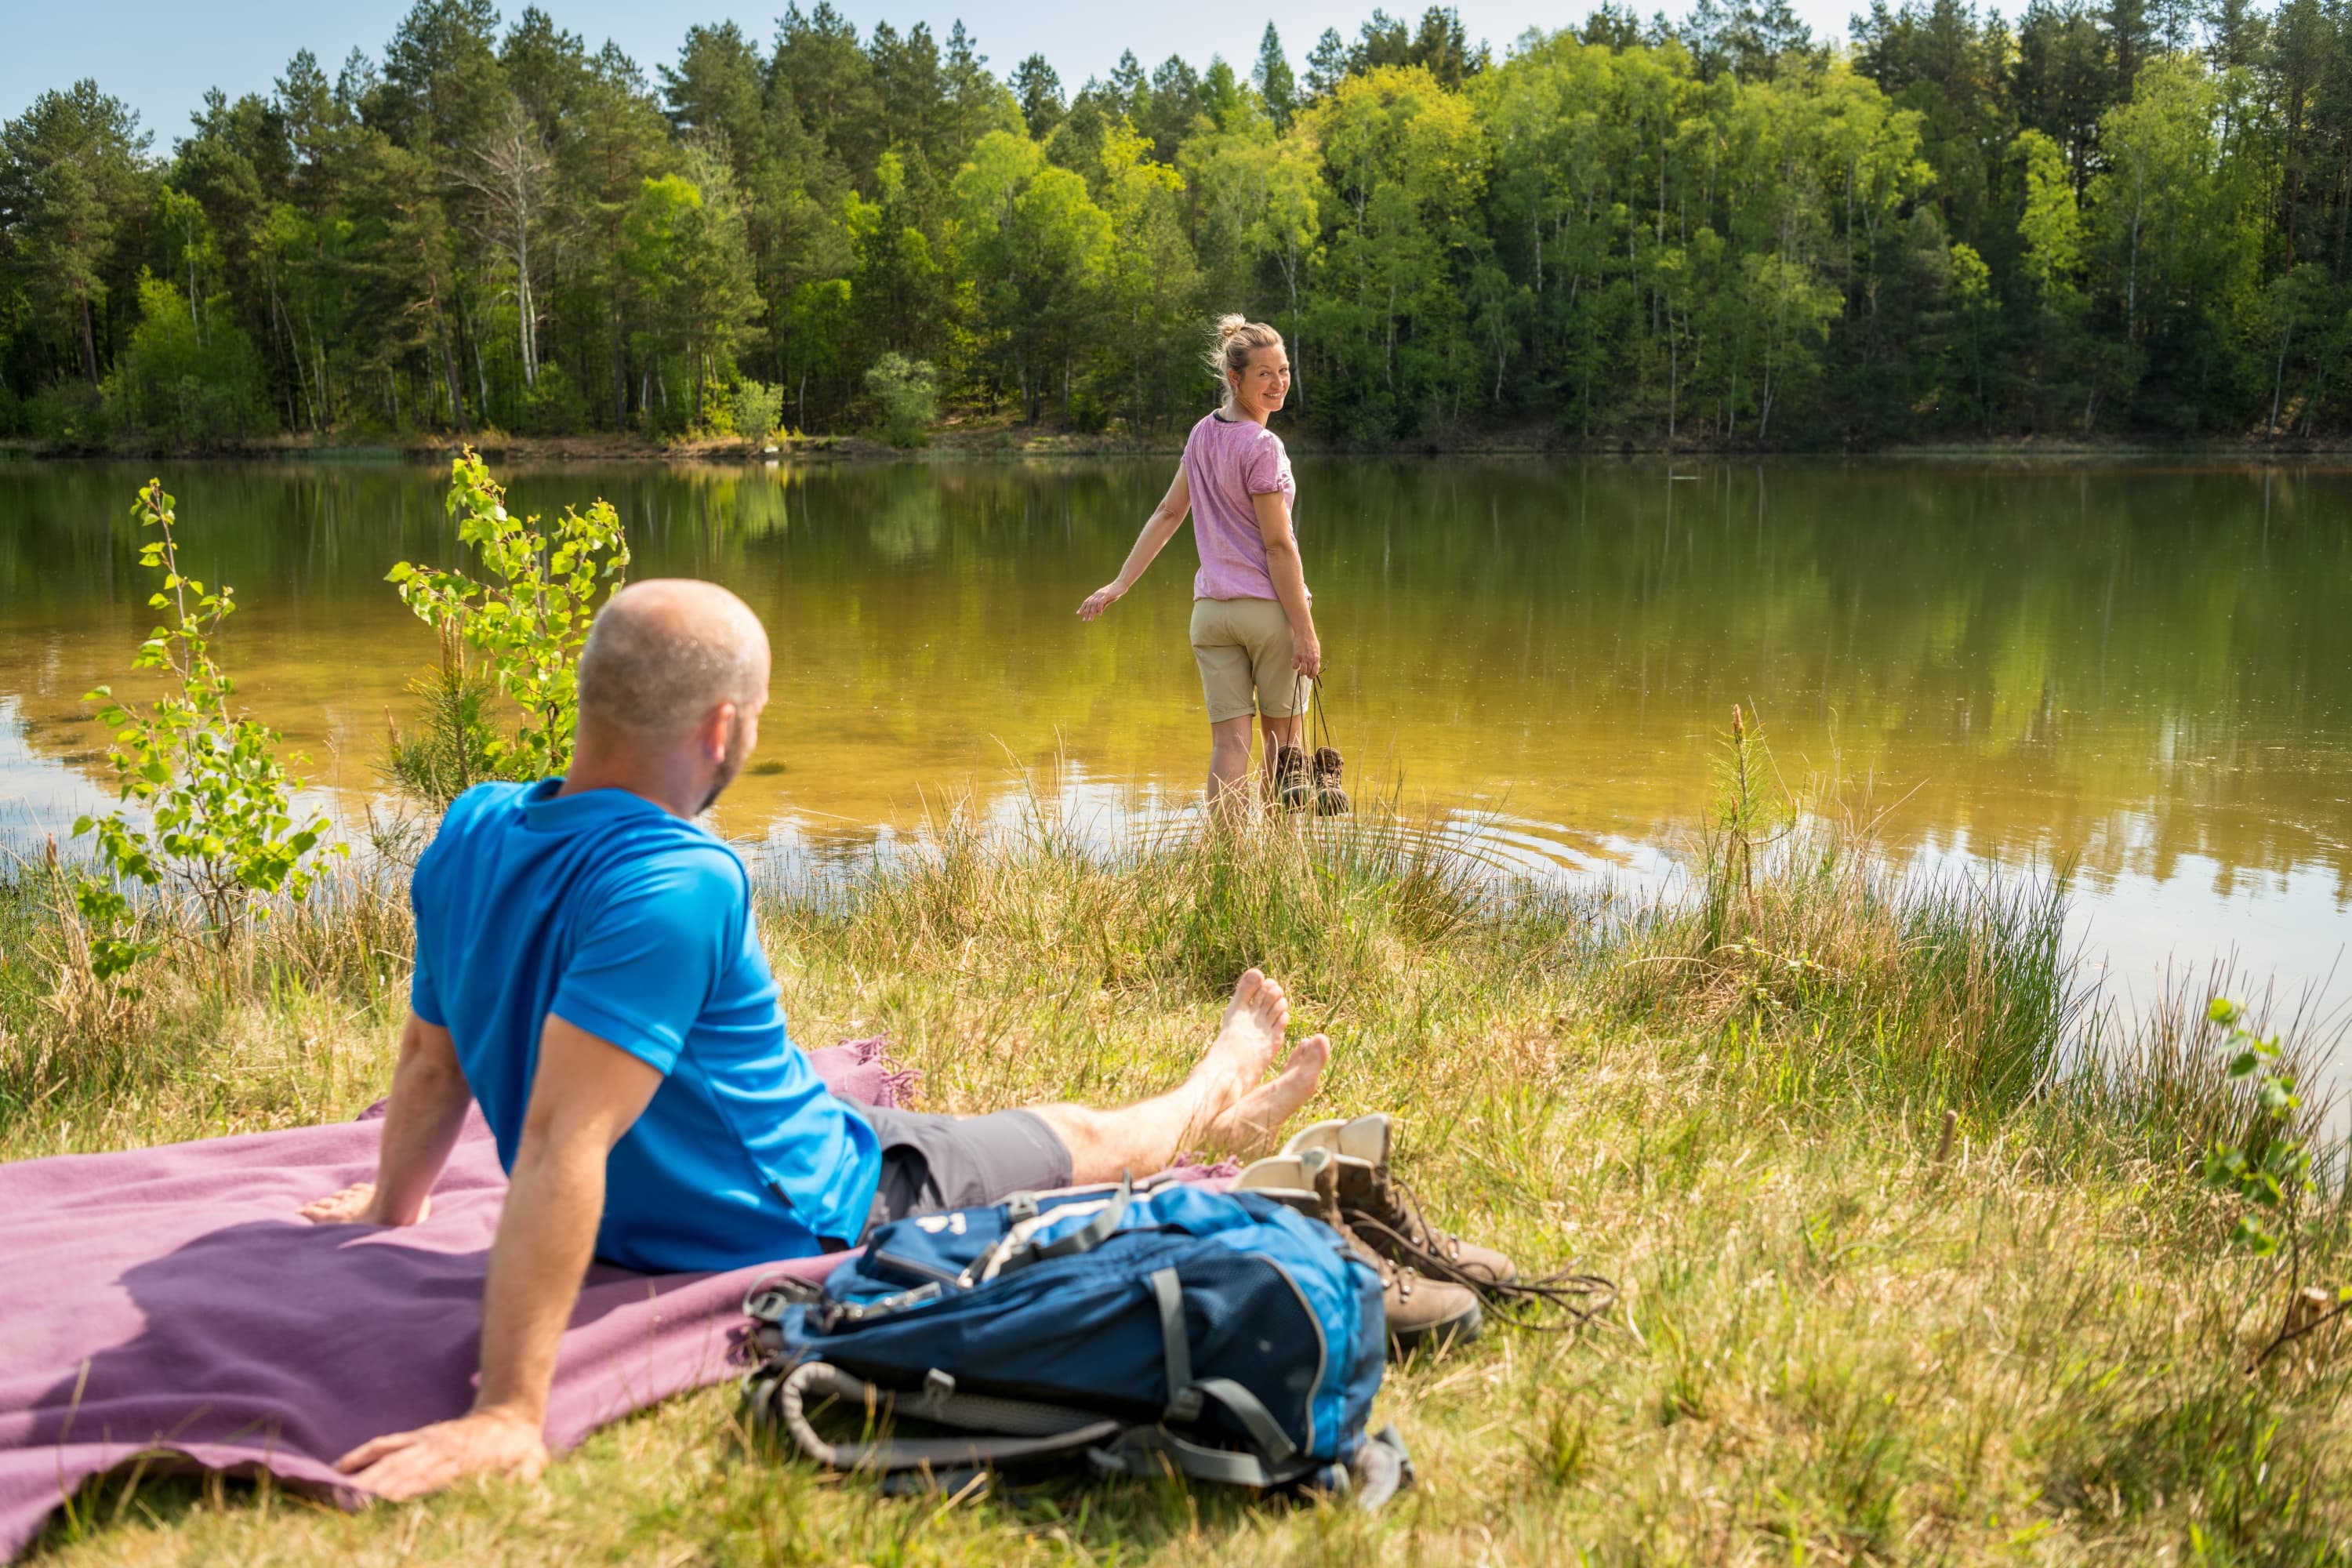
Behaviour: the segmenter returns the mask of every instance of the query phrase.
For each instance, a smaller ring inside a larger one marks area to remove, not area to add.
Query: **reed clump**
[[[154,949],[129,978],[105,978],[90,963],[89,935],[71,901],[71,870],[51,851],[0,873],[0,1160],[264,1130],[351,1114],[380,1096],[388,1060],[387,1035],[405,1000],[412,938],[404,892],[377,865],[329,867],[303,901],[276,900],[223,942],[193,912],[155,903],[142,911],[142,935]]]
[[[2352,1542],[2352,1360],[2325,1349],[2244,1370],[2274,1326],[2278,1266],[2228,1248],[2229,1214],[2197,1177],[2197,1150],[2244,1110],[2179,1015],[2138,1026],[2081,994],[2063,944],[2063,884],[1906,879],[1854,820],[1811,809],[1750,834],[1744,857],[1696,852],[1687,888],[1650,897],[1532,889],[1497,872],[1456,829],[1360,804],[1358,815],[1236,833],[1097,830],[1039,806],[1015,820],[943,806],[911,847],[864,867],[762,888],[760,919],[800,1042],[887,1032],[932,1110],[1147,1092],[1192,1064],[1237,969],[1257,963],[1291,985],[1297,1026],[1333,1035],[1327,1113],[1387,1109],[1398,1117],[1407,1175],[1442,1215],[1538,1268],[1574,1261],[1619,1279],[1625,1296],[1611,1320],[1575,1337],[1507,1332],[1394,1370],[1381,1405],[1412,1446],[1424,1482],[1380,1517],[1136,1483],[1048,1485],[946,1505],[828,1483],[741,1442],[726,1390],[677,1399],[597,1436],[538,1485],[490,1485],[361,1516],[257,1505],[249,1492],[122,1477],[45,1548],[50,1561],[544,1562],[552,1532],[583,1559],[734,1563],[1946,1562],[2341,1561]],[[401,1004],[403,909],[383,888],[320,906],[315,927],[268,921],[233,964],[174,945],[136,1037],[91,1059],[92,1083],[57,1075],[50,970],[28,963],[56,917],[20,877],[0,895],[0,1154],[97,1148],[349,1114],[383,1091]],[[2339,1172],[2328,1172],[2303,1268],[2322,1283],[2351,1279]]]

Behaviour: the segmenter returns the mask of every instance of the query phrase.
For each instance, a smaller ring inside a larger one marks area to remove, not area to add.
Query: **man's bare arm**
[[[543,1426],[558,1349],[593,1252],[604,1206],[605,1162],[612,1147],[641,1114],[662,1080],[656,1069],[601,1038],[551,1015],[542,1031],[539,1060],[508,1194],[487,1270],[479,1388],[471,1411],[457,1419],[374,1439],[339,1459],[337,1468],[370,1491],[393,1499],[417,1496],[482,1471],[535,1477],[547,1462]]]
[[[472,1099],[447,1029],[424,1022],[412,1013],[406,1020],[383,1126],[376,1182],[358,1184],[302,1207],[300,1215],[315,1223],[360,1223],[405,1226],[422,1221],[429,1212],[429,1195],[452,1151]]]

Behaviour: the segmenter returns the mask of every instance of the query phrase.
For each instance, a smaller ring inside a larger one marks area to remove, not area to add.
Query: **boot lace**
[[[1473,1289],[1497,1319],[1511,1326],[1547,1331],[1570,1332],[1601,1318],[1617,1300],[1618,1289],[1610,1279],[1564,1267],[1547,1275],[1496,1280],[1465,1269],[1444,1250],[1456,1239],[1428,1226],[1422,1216],[1425,1211],[1411,1189],[1391,1176],[1376,1185],[1391,1215],[1404,1220],[1419,1236],[1406,1234],[1382,1215],[1363,1210],[1350,1210],[1344,1217],[1360,1235],[1377,1236],[1410,1258],[1405,1270]]]

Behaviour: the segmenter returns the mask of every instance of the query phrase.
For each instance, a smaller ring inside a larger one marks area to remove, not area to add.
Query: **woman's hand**
[[[1319,642],[1312,628],[1303,632],[1293,631],[1293,661],[1295,672],[1303,677],[1312,679],[1319,676],[1323,661]]]
[[[1083,602],[1077,612],[1080,618],[1089,622],[1097,618],[1125,594],[1126,589],[1115,582],[1098,589]]]

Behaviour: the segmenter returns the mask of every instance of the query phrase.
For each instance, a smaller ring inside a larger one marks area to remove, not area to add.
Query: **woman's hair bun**
[[[1226,313],[1216,318],[1204,360],[1208,369],[1219,383],[1225,405],[1231,405],[1233,375],[1246,369],[1252,354],[1261,348],[1279,347],[1283,342],[1278,331],[1267,323],[1252,322],[1241,313]]]

